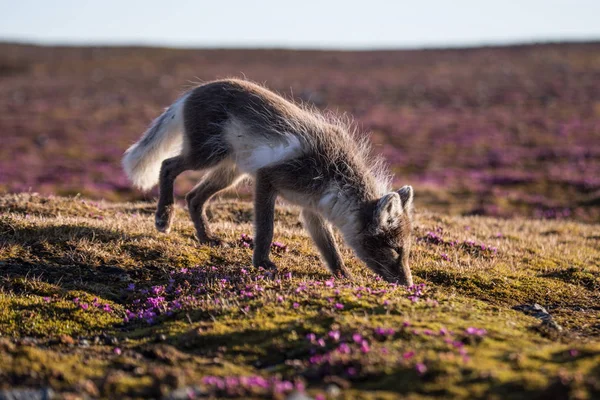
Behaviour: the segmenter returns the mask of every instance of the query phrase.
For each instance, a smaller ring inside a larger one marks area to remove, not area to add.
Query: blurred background
[[[0,1],[0,192],[26,191],[117,200],[152,199],[157,191],[146,194],[131,189],[120,168],[120,158],[125,149],[138,139],[151,121],[184,91],[199,82],[226,77],[244,77],[262,83],[289,98],[311,102],[318,107],[351,114],[362,132],[370,133],[376,152],[387,157],[399,185],[410,183],[415,187],[418,206],[446,213],[543,218],[566,218],[599,223],[600,219],[600,1],[368,1],[225,1],[221,2],[181,1],[170,3],[154,1]],[[198,179],[198,173],[185,173],[176,185],[180,197]]]

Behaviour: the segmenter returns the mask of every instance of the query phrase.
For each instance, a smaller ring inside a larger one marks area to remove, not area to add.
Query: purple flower
[[[328,336],[334,340],[334,341],[338,341],[340,337],[340,333],[339,330],[333,330],[328,333]]]
[[[89,306],[87,303],[80,303],[80,307],[84,310],[88,310]]]
[[[419,375],[424,375],[427,370],[427,368],[425,364],[423,363],[417,363],[415,366],[415,368]]]
[[[575,349],[570,349],[569,351],[569,355],[572,357],[577,357],[575,356],[579,355],[579,351]]]
[[[375,334],[381,336],[392,336],[395,334],[395,330],[391,328],[375,328]]]
[[[351,350],[349,345],[345,343],[341,343],[338,348],[338,352],[339,352],[343,354],[350,354]]]
[[[354,333],[352,336],[353,341],[358,344],[361,343],[363,339],[361,335],[357,333]]]
[[[365,340],[363,340],[360,347],[362,352],[364,353],[368,353],[370,351],[370,347],[368,342]]]
[[[114,348],[113,352],[115,353],[113,354],[120,355],[122,354],[122,350],[120,348],[116,347],[117,348]]]
[[[486,330],[482,328],[469,327],[464,331],[469,335],[481,337],[487,334],[487,332]]]
[[[335,306],[336,309],[340,310],[344,309],[344,305],[340,303],[336,303]]]
[[[300,304],[299,306],[299,303],[295,302],[293,304],[293,308],[295,309],[299,308]]]
[[[411,302],[415,303],[419,301],[420,298],[421,297],[412,295],[407,298],[410,300],[411,300]]]

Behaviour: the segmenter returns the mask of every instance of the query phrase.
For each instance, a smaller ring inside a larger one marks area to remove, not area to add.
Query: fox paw
[[[272,272],[276,272],[277,271],[277,267],[275,263],[274,263],[270,260],[264,260],[260,262],[254,262],[254,266],[257,268],[261,267]]]
[[[221,247],[226,248],[230,247],[228,243],[219,238],[210,236],[211,237],[207,237],[200,239],[198,239],[200,244],[205,245],[207,245],[211,247]]]
[[[159,217],[157,216],[155,220],[155,226],[158,231],[164,233],[169,233],[171,229],[172,222],[170,218]]]

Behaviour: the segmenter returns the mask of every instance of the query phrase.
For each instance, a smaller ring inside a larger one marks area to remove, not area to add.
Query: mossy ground
[[[0,196],[0,388],[50,386],[63,396],[122,397],[163,397],[179,387],[195,387],[201,394],[216,397],[281,397],[290,389],[244,385],[230,379],[222,388],[205,377],[260,376],[305,387],[310,396],[333,395],[325,389],[332,383],[341,388],[341,398],[596,398],[600,395],[600,226],[572,222],[444,216],[418,209],[411,263],[416,282],[425,285],[409,290],[379,281],[344,248],[344,257],[355,279],[332,281],[299,223],[296,210],[279,204],[275,239],[288,247],[273,256],[280,270],[276,276],[250,267],[251,251],[240,242],[241,234],[251,234],[252,205],[237,200],[220,200],[210,206],[214,228],[231,246],[225,249],[197,245],[186,209],[180,208],[171,235],[159,234],[153,227],[154,203],[113,203],[26,194]],[[512,307],[536,302],[546,308],[562,331],[548,326]]]

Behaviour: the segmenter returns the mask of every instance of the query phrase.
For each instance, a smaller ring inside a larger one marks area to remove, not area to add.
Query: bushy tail
[[[185,96],[173,104],[161,115],[155,119],[139,141],[130,147],[125,153],[122,160],[123,169],[133,185],[143,190],[148,190],[158,183],[161,165],[163,160],[181,153],[181,148],[184,128],[183,119],[183,107]]]

